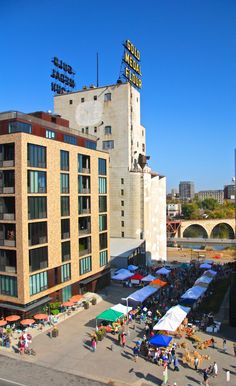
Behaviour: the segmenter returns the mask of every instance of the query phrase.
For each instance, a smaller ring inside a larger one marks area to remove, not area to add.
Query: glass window
[[[83,237],[79,239],[79,256],[83,256],[88,254],[91,253],[91,238],[90,236],[88,237]]]
[[[124,178],[121,178],[121,184],[124,184]]]
[[[61,216],[69,216],[70,214],[70,208],[69,197],[67,196],[61,196]]]
[[[105,196],[99,196],[99,212],[107,212],[107,197]]]
[[[90,177],[88,176],[83,176],[79,175],[78,178],[78,193],[89,194],[90,192]]]
[[[96,150],[97,143],[95,141],[87,140],[85,142],[85,147],[91,149]]]
[[[14,153],[14,143],[6,143],[0,145],[0,165],[3,166],[14,166],[14,162],[15,158]]]
[[[33,272],[39,270],[44,269],[48,267],[48,247],[40,247],[42,248],[37,248],[29,250],[29,266],[30,272]]]
[[[60,183],[61,193],[69,193],[69,174],[67,174],[61,173],[60,178],[61,178]]]
[[[69,171],[69,153],[70,152],[66,151],[61,150],[60,153],[60,166],[61,170],[68,171]]]
[[[121,232],[121,237],[124,238],[124,232]]]
[[[28,161],[28,166],[31,166],[35,168],[46,168],[46,147],[42,146],[34,145],[30,143],[29,142],[27,147]]]
[[[61,239],[68,239],[70,236],[70,220],[68,219],[64,219],[62,220],[61,221]]]
[[[64,134],[64,142],[67,143],[76,145],[77,143],[77,138],[73,136]]]
[[[101,175],[105,175],[107,174],[106,165],[106,159],[103,159],[99,158],[98,161],[98,174]]]
[[[56,133],[54,131],[47,129],[46,130],[46,138],[51,139],[55,139],[56,137]]]
[[[100,232],[106,230],[107,230],[107,215],[99,215],[99,230]]]
[[[101,250],[107,248],[107,233],[103,233],[99,234],[99,249]]]
[[[85,173],[89,174],[90,172],[90,156],[85,155],[81,154],[78,154],[78,172],[81,173]]]
[[[46,193],[46,172],[38,171],[34,171],[28,170],[28,193]]]
[[[92,271],[92,261],[91,256],[89,256],[79,260],[79,267],[80,275],[82,275],[91,271]]]
[[[11,133],[20,132],[31,133],[32,131],[32,126],[29,124],[24,122],[16,121],[12,121],[14,122],[9,122],[8,127],[8,132]]]
[[[103,150],[107,150],[115,148],[114,147],[114,140],[109,140],[111,141],[103,141]]]
[[[47,217],[47,198],[45,197],[28,197],[28,219],[31,220],[45,218]]]
[[[61,266],[61,282],[65,282],[71,279],[71,264],[69,263],[67,264],[65,264]]]
[[[107,135],[111,134],[112,133],[112,129],[111,126],[105,126],[104,130],[104,134]]]
[[[17,269],[16,258],[16,251],[12,250],[5,250],[1,249],[0,252],[0,271],[4,272],[15,273],[16,273]]]
[[[124,210],[121,211],[121,216],[124,217]]]
[[[99,255],[100,259],[100,267],[107,265],[108,261],[108,253],[106,249],[105,251],[101,251]]]
[[[71,259],[70,248],[70,241],[66,241],[61,244],[61,250],[62,262],[65,262],[70,260]]]
[[[9,296],[16,297],[18,296],[17,291],[17,278],[15,277],[10,276],[0,275],[0,294],[3,295]]]
[[[31,246],[39,244],[43,244],[47,243],[47,222],[35,222],[37,223],[32,223],[28,224],[29,240],[29,245]]]
[[[48,287],[48,272],[46,271],[44,272],[43,272],[30,276],[29,282],[30,290],[30,296],[41,292],[46,290]]]
[[[105,177],[99,177],[99,194],[106,194],[107,192],[107,181]]]
[[[79,210],[79,214],[89,214],[91,211],[90,197],[83,196],[79,196],[78,198]]]
[[[104,95],[104,101],[106,102],[107,101],[111,101],[111,93],[107,93],[105,94]]]
[[[0,172],[0,192],[8,194],[9,193],[14,193],[15,187],[15,172],[12,170],[3,170],[1,171]]]
[[[89,217],[80,217],[78,221],[79,231],[79,236],[85,234],[91,233],[91,218]]]
[[[122,188],[121,190],[121,194],[123,197],[124,193],[124,190]]]

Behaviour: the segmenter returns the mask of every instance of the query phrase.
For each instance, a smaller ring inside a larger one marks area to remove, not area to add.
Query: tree
[[[218,209],[219,205],[218,201],[213,198],[205,198],[207,199],[203,200],[201,204],[202,208],[207,210],[214,211],[217,207]]]
[[[182,214],[185,219],[198,219],[200,215],[199,213],[199,209],[196,203],[191,203],[187,204],[187,203],[182,205]]]

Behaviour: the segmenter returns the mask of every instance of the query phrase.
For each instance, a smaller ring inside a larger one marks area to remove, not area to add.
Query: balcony
[[[79,190],[79,194],[90,194],[90,188],[80,188]]]
[[[0,246],[11,247],[15,247],[16,245],[16,239],[15,228],[15,224],[0,224]]]
[[[91,209],[89,208],[81,208],[83,209],[79,209],[79,214],[83,215],[84,214],[90,214],[91,213]]]
[[[39,237],[35,236],[37,237],[32,238],[34,239],[29,239],[29,246],[32,246],[40,244],[46,244],[47,242],[47,236],[43,236]]]
[[[10,247],[14,247],[16,246],[16,242],[15,240],[1,239],[0,240],[0,246]]]
[[[80,238],[79,241],[79,256],[81,257],[87,255],[91,253],[91,237],[83,237],[85,238]]]
[[[91,218],[89,217],[84,217],[80,218],[78,222],[79,232],[79,237],[83,235],[86,235],[91,233]]]
[[[14,143],[7,143],[9,144],[4,144],[0,145],[0,167],[14,167]]]
[[[13,220],[14,222],[15,218],[15,214],[13,213],[0,213],[0,220],[12,221]]]
[[[82,168],[80,172],[86,174],[90,174],[90,169],[88,168]]]
[[[12,273],[17,273],[17,271],[15,266],[5,266],[7,265],[1,266],[0,264],[0,270],[1,272]]]
[[[8,160],[6,161],[0,160],[0,167],[14,167],[14,160]]]

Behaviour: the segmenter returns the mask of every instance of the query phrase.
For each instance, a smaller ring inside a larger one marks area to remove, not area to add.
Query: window
[[[97,127],[94,127],[94,133],[97,133]]]
[[[85,147],[91,149],[96,150],[96,142],[95,141],[87,140],[85,142]]]
[[[69,171],[69,153],[70,152],[61,150],[60,153],[60,169],[65,171]]]
[[[65,282],[71,279],[71,265],[69,262],[68,264],[62,265],[61,268],[61,282]]]
[[[41,168],[46,168],[46,149],[45,147],[32,144],[28,144],[27,147],[27,152],[28,166],[32,167]]]
[[[105,251],[100,252],[99,256],[100,260],[100,267],[107,265],[108,261],[108,254],[107,250]]]
[[[124,238],[124,232],[121,232],[121,237]]]
[[[124,217],[124,210],[121,211],[121,216]]]
[[[69,197],[67,196],[62,196],[61,199],[61,216],[69,216],[70,214],[70,208]]]
[[[10,276],[0,275],[0,294],[3,295],[15,297],[17,297],[17,278],[15,277]]]
[[[14,162],[15,158],[14,153],[14,143],[6,143],[0,145],[0,165],[3,166],[14,166]]]
[[[84,237],[79,239],[79,256],[83,256],[88,254],[91,253],[91,238],[90,236],[88,237]]]
[[[105,102],[110,101],[111,101],[111,93],[107,93],[105,94],[104,95],[104,100]]]
[[[82,275],[91,271],[92,271],[92,261],[91,256],[89,256],[79,260],[79,270],[80,275]]]
[[[111,134],[112,132],[111,126],[105,126],[104,130],[104,134],[107,135]]]
[[[69,100],[69,104],[72,105],[73,104],[73,100]]]
[[[101,175],[105,175],[107,174],[106,165],[106,159],[103,159],[99,158],[98,161],[98,174]]]
[[[85,98],[81,98],[81,103],[84,103],[85,102]]]
[[[137,147],[139,147],[139,142],[137,142]]]
[[[70,220],[68,219],[64,219],[62,220],[61,221],[61,239],[68,239],[70,236]]]
[[[86,127],[85,130],[86,134],[89,134],[89,127]]]
[[[124,178],[121,178],[121,184],[124,184]]]
[[[34,171],[28,170],[28,193],[46,193],[46,172],[38,171]]]
[[[48,287],[48,274],[46,270],[45,272],[43,272],[30,276],[29,282],[30,288],[30,296],[41,292],[46,290]]]
[[[89,176],[85,176],[79,175],[78,178],[78,193],[89,194],[90,192],[90,178]]]
[[[115,148],[114,147],[114,140],[109,140],[111,141],[103,141],[103,150],[107,150]]]
[[[28,224],[29,240],[29,246],[31,246],[39,244],[43,244],[47,243],[47,222],[35,222],[37,223],[32,223]]]
[[[124,221],[121,221],[121,226],[124,227]]]
[[[51,139],[55,139],[56,137],[56,133],[54,131],[47,129],[46,130],[46,138]]]
[[[8,127],[8,132],[11,133],[19,132],[23,132],[31,134],[32,130],[32,125],[24,122],[14,121],[13,122],[9,122]]]
[[[65,193],[69,193],[69,174],[67,174],[61,173],[60,176],[60,190],[62,194]]]
[[[77,138],[73,136],[64,134],[64,142],[69,144],[73,144],[76,145],[77,143]]]
[[[97,96],[94,96],[93,99],[96,100],[97,100]]]
[[[45,218],[47,217],[47,198],[45,197],[28,197],[28,219],[31,220]]]
[[[99,196],[99,212],[107,212],[107,197],[105,196]]]
[[[14,193],[15,183],[15,172],[12,170],[2,170],[4,171],[0,171],[0,192],[8,194],[9,193]]]
[[[124,189],[121,189],[121,194],[123,197],[124,193]]]
[[[106,230],[107,230],[107,215],[99,215],[99,230],[100,232]]]
[[[48,267],[48,247],[40,247],[42,248],[37,248],[29,250],[29,266],[30,272],[33,272],[39,270],[44,269]]]
[[[81,173],[85,173],[89,174],[90,172],[90,156],[85,155],[81,154],[78,154],[78,172]]]
[[[145,144],[142,144],[142,152],[145,152]]]
[[[83,196],[79,196],[78,198],[79,214],[89,214],[91,210],[90,197]],[[104,196],[103,196],[103,197],[107,198]]]
[[[101,250],[107,248],[107,233],[103,233],[99,234],[99,249]]]
[[[79,232],[79,236],[84,234],[88,234],[91,233],[91,218],[89,217],[83,217],[79,218],[78,222]]]
[[[16,255],[16,251],[10,250],[5,250],[1,249],[0,252],[0,271],[3,272],[15,273],[17,272]]]
[[[65,262],[70,260],[71,259],[70,246],[70,241],[65,241],[67,242],[62,242],[61,247],[61,254],[62,262]]]
[[[121,206],[124,206],[124,201],[121,201]]]
[[[106,194],[107,192],[107,179],[104,177],[99,177],[99,194]]]
[[[144,136],[144,130],[142,130],[142,136]]]

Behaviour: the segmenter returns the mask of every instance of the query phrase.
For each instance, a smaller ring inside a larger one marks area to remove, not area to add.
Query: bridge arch
[[[210,237],[210,238],[225,239],[234,239],[234,230],[232,226],[231,225],[227,223],[222,222],[216,225],[215,225],[211,232]]]
[[[208,234],[206,229],[201,225],[197,224],[190,224],[183,232],[183,236],[181,237],[192,238],[208,238]]]

